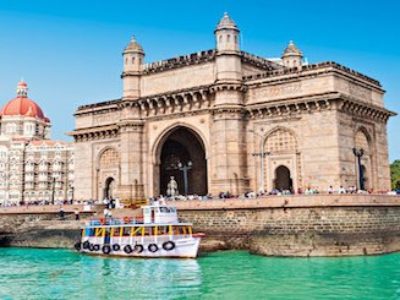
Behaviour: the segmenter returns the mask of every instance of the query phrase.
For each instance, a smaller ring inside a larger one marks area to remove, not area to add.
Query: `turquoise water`
[[[0,248],[0,299],[248,299],[400,299],[400,254],[369,257],[331,258],[269,258],[251,255],[245,252],[231,251],[208,254],[196,260],[156,259],[124,259],[83,256],[68,250],[46,250],[14,248]]]

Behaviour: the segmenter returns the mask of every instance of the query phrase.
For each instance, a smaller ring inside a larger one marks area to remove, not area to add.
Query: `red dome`
[[[18,83],[17,92],[17,97],[9,101],[2,109],[0,113],[0,116],[26,116],[38,118],[43,120],[47,122],[51,121],[44,115],[42,110],[37,103],[27,97],[27,84],[22,81]]]

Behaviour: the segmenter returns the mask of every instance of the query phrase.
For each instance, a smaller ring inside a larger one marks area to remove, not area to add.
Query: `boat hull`
[[[84,249],[81,245],[80,252],[90,255],[99,255],[119,257],[153,258],[196,258],[197,256],[201,238],[199,237],[192,237],[188,238],[182,239],[172,241],[175,248],[166,250],[163,246],[166,241],[154,242],[156,241],[149,242],[119,243],[119,250],[112,249],[115,244],[104,244],[88,239],[82,239],[82,246],[85,241],[87,241],[92,245],[92,247]],[[130,245],[133,251],[129,254],[124,250],[126,245]],[[108,246],[110,251],[104,251],[104,246]],[[135,249],[135,245],[139,245],[139,249]],[[98,245],[98,247],[93,249],[93,245]]]

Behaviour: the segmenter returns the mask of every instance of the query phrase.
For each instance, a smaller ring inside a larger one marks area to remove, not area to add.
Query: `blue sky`
[[[388,109],[400,112],[400,28],[398,24],[400,7],[400,1],[337,0],[333,1],[259,1],[249,0],[213,1],[209,0],[197,1],[78,1],[74,0],[64,1],[37,0],[33,1],[0,0],[0,100],[2,104],[14,97],[16,84],[22,76],[30,86],[30,97],[39,103],[53,124],[53,137],[57,139],[69,139],[63,134],[74,128],[73,113],[78,105],[121,97],[121,82],[120,77],[122,62],[121,53],[133,33],[145,49],[147,62],[207,49],[214,48],[213,30],[224,11],[228,12],[242,30],[242,49],[264,57],[278,57],[289,40],[294,40],[311,63],[330,60],[338,62],[380,80],[386,91],[385,102]],[[400,116],[389,120],[390,160],[400,159]]]

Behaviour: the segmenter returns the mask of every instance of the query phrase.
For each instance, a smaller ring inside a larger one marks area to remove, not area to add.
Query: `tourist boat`
[[[144,257],[148,258],[161,257],[192,258],[197,257],[200,241],[204,234],[200,233],[196,234],[192,233],[192,223],[179,223],[176,208],[163,205],[142,206],[142,214],[138,217],[124,217],[123,219],[111,218],[91,219],[82,230],[82,236],[81,241],[75,245],[76,249],[81,252],[93,255],[121,256],[126,257]]]

